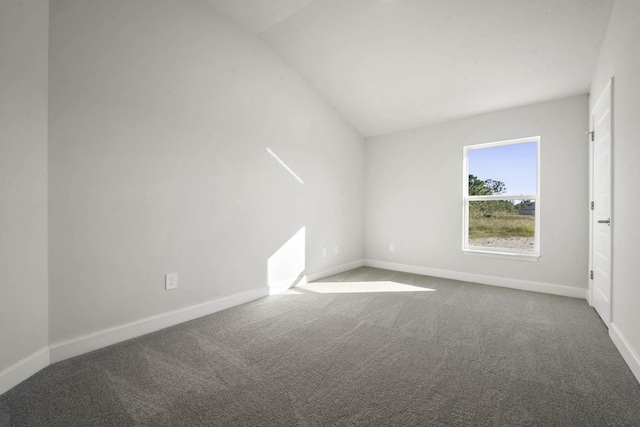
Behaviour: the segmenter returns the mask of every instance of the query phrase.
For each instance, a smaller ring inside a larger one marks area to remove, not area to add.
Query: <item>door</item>
[[[612,162],[612,97],[611,90],[612,86],[610,81],[592,112],[593,133],[592,164],[591,172],[592,186],[592,199],[593,203],[591,219],[591,259],[592,271],[591,300],[594,307],[608,328],[611,320],[611,263],[612,239],[611,204]]]

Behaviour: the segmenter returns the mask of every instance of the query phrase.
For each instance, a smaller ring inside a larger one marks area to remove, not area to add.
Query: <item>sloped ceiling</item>
[[[348,121],[364,136],[373,136],[487,112],[580,94],[588,93],[614,0],[209,0],[212,6],[264,40],[298,72]]]
[[[311,2],[311,0],[205,0],[210,4],[221,14],[235,21],[250,32],[257,35],[271,28],[281,21],[289,17]]]

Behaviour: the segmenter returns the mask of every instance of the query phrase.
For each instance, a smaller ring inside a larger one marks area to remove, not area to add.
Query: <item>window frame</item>
[[[462,250],[464,254],[486,256],[498,258],[522,260],[527,261],[537,261],[540,257],[540,211],[541,203],[540,196],[541,192],[540,185],[540,168],[541,136],[521,138],[463,146],[463,168],[462,227]],[[469,170],[468,152],[473,150],[526,143],[536,142],[536,194],[512,194],[469,196],[468,182]],[[469,227],[469,202],[474,201],[499,200],[525,200],[535,200],[534,217],[534,251],[529,251],[505,248],[495,248],[469,245],[468,233]]]

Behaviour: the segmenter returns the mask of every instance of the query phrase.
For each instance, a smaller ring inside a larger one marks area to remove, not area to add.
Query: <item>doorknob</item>
[[[603,223],[606,224],[610,226],[610,218],[609,218],[605,220],[600,220],[596,221],[599,223]]]

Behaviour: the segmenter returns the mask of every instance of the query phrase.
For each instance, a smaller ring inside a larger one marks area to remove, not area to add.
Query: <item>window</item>
[[[536,261],[540,254],[540,207],[539,166],[540,136],[468,146],[464,146],[463,225],[463,250],[466,253]]]

